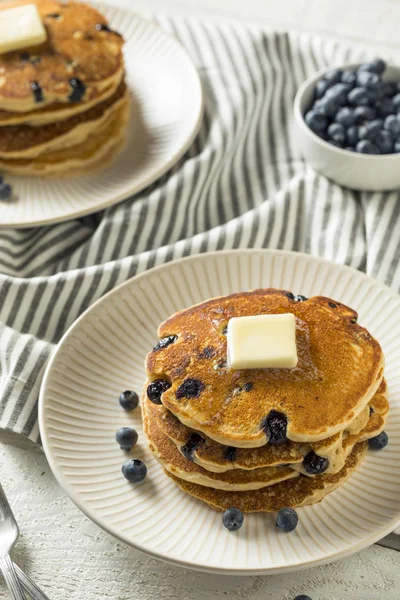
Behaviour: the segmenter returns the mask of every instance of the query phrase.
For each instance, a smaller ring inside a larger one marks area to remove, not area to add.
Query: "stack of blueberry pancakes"
[[[25,175],[59,175],[80,173],[106,165],[122,148],[129,111],[129,98],[124,80],[123,41],[121,35],[111,29],[103,15],[87,4],[57,0],[18,0],[1,4],[0,12],[18,6],[36,5],[46,33],[46,40],[40,44],[0,54],[0,170]]]
[[[271,511],[315,503],[342,484],[362,461],[366,453],[368,439],[376,436],[383,430],[389,408],[384,377],[384,358],[380,345],[357,321],[357,312],[326,297],[305,298],[282,290],[266,289],[240,293],[210,300],[177,313],[161,324],[158,331],[160,340],[146,358],[147,380],[144,387],[142,405],[145,429],[151,450],[169,476],[187,493],[221,510],[234,506],[242,511]],[[227,324],[232,317],[290,313],[295,315],[298,362],[296,367],[233,370],[227,362]]]

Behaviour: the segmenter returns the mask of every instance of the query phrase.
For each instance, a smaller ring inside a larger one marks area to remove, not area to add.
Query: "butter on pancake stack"
[[[159,342],[146,358],[147,380],[144,387],[142,405],[145,430],[150,448],[169,476],[186,492],[220,510],[233,506],[243,511],[272,511],[315,503],[342,484],[362,461],[366,453],[368,439],[376,436],[383,430],[389,409],[386,384],[383,377],[384,359],[380,345],[357,321],[357,312],[326,297],[304,298],[283,290],[265,289],[213,299],[173,315],[159,327]],[[250,369],[234,370],[227,363],[227,324],[232,317],[293,313],[296,318],[297,367],[291,368]]]
[[[19,0],[0,4],[0,21],[2,11],[19,6],[36,4],[47,35],[46,41],[40,44],[0,54],[0,170],[17,174],[53,176],[82,174],[102,167],[111,161],[122,148],[129,114],[129,96],[124,80],[123,37],[109,27],[105,18],[95,9],[87,4],[52,0]]]

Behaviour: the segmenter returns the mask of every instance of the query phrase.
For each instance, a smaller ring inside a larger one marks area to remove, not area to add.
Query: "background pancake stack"
[[[47,0],[26,0],[1,4],[0,10],[23,4],[36,4],[47,32],[47,41],[40,45],[0,55],[0,170],[23,175],[75,175],[105,166],[122,148],[129,112],[129,98],[124,79],[124,68],[122,51],[123,39],[118,33],[111,30],[105,18],[95,9],[85,4]]]
[[[328,298],[316,297],[309,299],[279,290],[258,290],[208,301],[174,315],[159,327],[160,341],[146,359],[148,379],[144,388],[142,405],[145,429],[150,448],[169,476],[186,492],[219,509],[235,506],[243,511],[274,511],[286,506],[298,506],[315,503],[346,480],[365,456],[368,440],[383,431],[389,408],[386,383],[383,378],[384,360],[380,345],[357,321],[357,314],[352,310]],[[226,364],[226,326],[231,317],[292,312],[296,317],[296,340],[300,363],[293,369],[267,369],[232,371]]]

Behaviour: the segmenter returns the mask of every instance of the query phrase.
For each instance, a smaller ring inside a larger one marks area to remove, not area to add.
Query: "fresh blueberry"
[[[379,87],[381,88],[383,93],[385,97],[393,97],[397,92],[397,87],[396,83],[393,82],[383,81]]]
[[[339,123],[344,127],[349,127],[355,124],[356,120],[355,110],[349,107],[342,107],[337,113],[334,120]]]
[[[139,398],[137,393],[131,390],[127,390],[120,394],[119,398],[119,402],[122,408],[127,411],[132,411],[138,406],[139,402]]]
[[[334,100],[337,105],[343,105],[346,103],[347,95],[351,89],[349,85],[342,83],[337,83],[328,89],[326,93],[326,97]]]
[[[352,126],[347,129],[346,134],[347,143],[351,146],[355,146],[357,143],[359,138],[358,135],[358,130],[357,126]]]
[[[400,136],[400,120],[394,115],[390,115],[385,118],[384,123],[384,129],[388,131],[392,134],[393,138],[396,138]]]
[[[357,75],[355,71],[346,70],[342,72],[341,82],[343,83],[350,84],[348,85],[354,86],[356,82]]]
[[[157,350],[163,349],[174,343],[177,339],[177,335],[170,335],[160,340],[153,349],[153,351],[159,351]]]
[[[351,90],[348,94],[347,98],[349,103],[354,106],[358,106],[367,105],[369,101],[367,89],[363,87],[356,87]]]
[[[315,90],[315,94],[317,99],[319,99],[323,97],[330,85],[328,81],[322,79],[317,82]]]
[[[377,101],[375,105],[377,112],[378,116],[382,118],[384,118],[396,112],[395,109],[392,99],[388,97],[386,97],[382,99]]]
[[[276,410],[271,410],[270,412],[264,420],[262,424],[262,427],[266,434],[269,443],[274,444],[278,444],[285,443],[287,440],[286,434],[287,424],[287,420],[286,416],[282,413]]]
[[[342,70],[340,69],[334,69],[327,71],[324,76],[324,79],[330,83],[332,85],[341,81],[342,74]]]
[[[392,99],[393,104],[396,110],[400,108],[400,93],[397,93]]]
[[[368,140],[362,140],[357,143],[356,148],[356,152],[357,152],[365,154],[380,154],[380,149],[375,144]]]
[[[312,131],[316,132],[321,132],[326,130],[327,124],[327,120],[325,116],[318,112],[311,110],[305,114],[305,121]]]
[[[377,436],[370,439],[369,438],[368,444],[369,442],[369,448],[373,450],[380,450],[384,448],[388,443],[388,435],[383,431]]]
[[[381,131],[378,137],[375,141],[379,148],[382,154],[389,154],[393,152],[393,137],[389,131],[385,130],[384,130],[382,131]]]
[[[133,483],[137,483],[141,481],[146,477],[147,473],[147,468],[145,464],[139,459],[134,458],[125,462],[122,466],[122,473],[127,480]]]
[[[395,141],[394,145],[394,149],[395,153],[400,153],[400,139],[399,139]]]
[[[306,595],[300,595],[298,596],[297,597],[293,599],[296,600],[312,600],[311,597],[310,597]]]
[[[244,519],[243,513],[238,509],[233,507],[226,509],[222,516],[222,520],[223,524],[228,530],[233,531],[240,529],[243,523]]]
[[[334,117],[334,116],[341,105],[339,105],[334,97],[325,96],[321,99],[316,101],[314,105],[314,109],[318,112],[327,117]]]
[[[294,300],[297,302],[302,302],[307,300],[308,298],[306,296],[299,294],[294,297]]]
[[[371,88],[375,88],[379,83],[380,82],[380,78],[377,74],[367,71],[362,71],[357,73],[357,85],[361,87]]]
[[[375,119],[375,120],[368,122],[364,125],[359,128],[359,139],[364,140],[366,139],[371,141],[376,140],[383,128],[383,120],[379,119]]]
[[[163,379],[157,379],[150,383],[147,389],[147,395],[150,401],[156,404],[162,404],[161,399],[161,395],[167,390],[171,387],[171,384],[167,381]]]
[[[367,90],[370,103],[373,104],[382,99],[385,97],[385,89],[381,87],[383,84],[382,83],[373,88],[368,88]]]
[[[0,184],[0,200],[9,200],[12,196],[12,188],[10,184],[3,182],[1,183]]]
[[[122,450],[130,450],[134,446],[135,446],[138,440],[138,433],[133,429],[129,427],[122,427],[117,430],[115,437],[116,440]]]
[[[287,533],[292,531],[297,528],[298,522],[298,516],[295,510],[291,508],[283,508],[278,511],[276,522],[276,526],[284,532]]]
[[[372,73],[381,74],[385,71],[386,65],[385,61],[381,59],[377,58],[367,63],[365,63],[359,67],[358,71],[362,72],[363,71],[367,71]]]
[[[376,112],[374,108],[370,106],[359,106],[354,109],[354,117],[357,124],[361,124],[365,121],[372,121],[376,116]]]
[[[326,457],[322,457],[318,455],[312,450],[304,457],[303,464],[304,468],[306,472],[312,475],[318,475],[324,473],[328,469],[329,465],[329,461]]]
[[[346,133],[344,127],[339,123],[332,123],[328,128],[328,137],[332,140],[341,144],[343,144],[346,138]]]

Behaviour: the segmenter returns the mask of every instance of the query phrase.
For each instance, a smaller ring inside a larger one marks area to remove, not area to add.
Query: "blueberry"
[[[306,296],[302,295],[299,294],[294,297],[294,300],[297,302],[302,302],[307,300],[308,298]]]
[[[233,447],[228,447],[225,452],[225,457],[228,461],[233,462],[236,460],[237,456],[237,448]]]
[[[141,481],[146,477],[147,473],[147,468],[145,464],[139,459],[133,459],[126,461],[122,466],[122,473],[127,480],[133,483],[137,483]]]
[[[75,78],[71,78],[69,82],[72,90],[68,98],[70,102],[77,102],[81,101],[83,96],[84,96],[86,90],[86,86],[83,82],[83,81],[78,78],[73,77]]]
[[[328,81],[322,79],[317,82],[315,90],[315,95],[317,99],[322,98],[326,92],[330,85]]]
[[[329,97],[325,96],[321,99],[316,101],[314,105],[315,110],[323,115],[327,117],[333,117],[336,113],[340,106],[339,105],[334,97]]]
[[[139,402],[139,398],[136,392],[129,390],[127,390],[120,394],[119,398],[119,402],[121,406],[124,410],[129,411],[134,410],[138,406]]]
[[[295,510],[291,508],[283,508],[278,511],[276,522],[276,526],[284,532],[287,533],[292,531],[297,528],[298,522],[298,516]]]
[[[394,149],[395,153],[400,153],[400,139],[399,139],[395,141],[394,145]]]
[[[375,140],[382,154],[389,154],[393,152],[393,137],[389,131],[384,130],[382,131],[381,131],[377,139]]]
[[[400,93],[397,93],[392,99],[393,104],[395,108],[396,109],[400,108]]]
[[[342,70],[340,69],[333,69],[326,72],[323,78],[327,81],[332,85],[341,81],[342,74]]]
[[[355,147],[358,141],[358,128],[355,126],[353,126],[348,128],[346,132],[346,136],[347,144],[348,144]]]
[[[181,453],[189,460],[193,462],[193,457],[194,451],[200,447],[205,441],[199,434],[193,433],[185,444],[181,448]]]
[[[193,398],[197,398],[205,388],[205,386],[203,382],[197,379],[193,378],[186,378],[183,382],[178,388],[176,392],[176,398],[179,399],[186,398],[190,399]]]
[[[329,460],[325,457],[318,456],[314,451],[310,451],[304,458],[303,463],[304,468],[306,472],[312,475],[318,475],[324,473],[328,469],[329,465]]]
[[[356,82],[357,75],[355,71],[346,70],[342,72],[341,82],[343,83],[350,84],[348,85],[354,86]]]
[[[380,87],[382,91],[384,96],[390,98],[394,96],[397,92],[397,87],[395,83],[393,82],[383,81],[385,82],[382,82]]]
[[[368,140],[362,140],[356,144],[356,152],[362,153],[365,154],[380,154],[380,149],[375,144]]]
[[[243,523],[244,519],[243,513],[238,509],[233,507],[226,509],[222,516],[222,520],[223,524],[228,530],[233,531],[240,529]]]
[[[359,128],[359,139],[362,140],[367,139],[372,141],[376,139],[379,135],[383,128],[383,120],[379,119],[375,119],[375,120],[368,122],[363,126]]]
[[[150,401],[156,404],[162,404],[161,399],[161,395],[167,390],[171,387],[171,384],[167,381],[163,379],[157,379],[150,383],[147,389],[147,395]]]
[[[157,351],[161,349],[165,348],[172,344],[177,340],[177,336],[175,335],[170,335],[160,340],[153,349],[153,351]]]
[[[1,184],[0,182],[0,200],[9,200],[12,196],[12,188],[10,184],[2,182]]]
[[[369,448],[373,450],[380,450],[384,448],[388,443],[388,435],[383,431],[377,436],[370,439],[369,438],[368,444],[369,442]]]
[[[325,97],[333,100],[339,105],[343,105],[346,103],[347,95],[351,88],[347,84],[341,83],[337,83],[327,90]]]
[[[35,102],[38,103],[43,101],[44,100],[42,88],[41,87],[37,81],[32,81],[30,85],[34,98]]]
[[[312,131],[317,132],[324,131],[327,126],[327,120],[325,116],[318,112],[311,110],[305,114],[305,121]]]
[[[392,134],[393,138],[396,138],[400,136],[400,120],[394,115],[390,115],[385,118],[384,123],[384,129],[388,131]]]
[[[115,437],[116,440],[122,450],[130,450],[134,446],[135,446],[138,440],[138,433],[133,429],[129,427],[122,427],[117,430]]]
[[[300,595],[298,596],[297,597],[293,599],[296,600],[312,600],[311,597],[310,597],[306,595]]]
[[[262,427],[266,434],[269,443],[274,444],[278,444],[285,443],[287,440],[286,434],[287,424],[287,420],[286,416],[282,413],[276,410],[271,410],[270,412],[264,420],[262,424]]]
[[[328,135],[330,139],[341,144],[343,144],[346,138],[346,135],[344,127],[339,123],[332,123],[328,128]]]
[[[373,88],[369,88],[367,89],[369,101],[373,104],[382,99],[385,97],[385,90],[386,89],[382,88],[382,84],[379,84],[379,85]]]
[[[386,97],[382,99],[377,101],[375,105],[377,112],[378,116],[382,118],[384,118],[396,112],[395,109],[393,102],[391,98]]]
[[[351,105],[356,106],[367,105],[369,101],[367,89],[363,87],[356,87],[349,92],[347,97],[348,101]]]
[[[356,120],[355,110],[349,107],[344,107],[339,110],[335,116],[334,120],[339,123],[344,127],[349,127],[355,124]]]
[[[374,73],[366,71],[362,71],[357,73],[357,85],[361,87],[371,88],[375,88],[380,82],[380,79],[378,75]]]
[[[356,123],[359,124],[365,121],[372,121],[376,116],[376,112],[374,108],[370,106],[359,106],[354,109],[354,115]]]
[[[385,71],[386,65],[385,61],[381,59],[377,58],[367,63],[365,63],[359,67],[358,71],[362,72],[363,71],[367,71],[372,73],[381,74]]]

